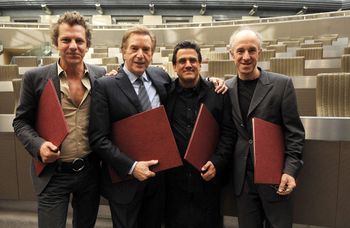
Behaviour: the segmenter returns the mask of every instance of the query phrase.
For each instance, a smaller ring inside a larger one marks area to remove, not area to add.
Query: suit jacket
[[[26,149],[34,159],[39,159],[38,154],[41,146],[46,140],[40,137],[35,130],[35,126],[38,104],[41,94],[49,79],[52,79],[58,96],[60,100],[60,82],[57,73],[57,62],[49,65],[28,71],[24,74],[19,105],[16,111],[16,116],[13,122],[14,132]],[[36,194],[40,194],[46,186],[55,171],[57,162],[47,164],[43,172],[38,177],[35,173],[34,164],[31,164],[31,174],[34,187]],[[89,73],[90,84],[93,86],[95,79],[105,74],[105,69],[101,67],[85,64]]]
[[[226,167],[228,165],[233,153],[234,145],[236,141],[236,130],[234,126],[230,110],[231,108],[230,99],[227,92],[225,95],[215,93],[213,84],[201,78],[200,83],[198,101],[198,108],[202,102],[207,108],[211,113],[214,117],[218,124],[220,128],[220,136],[218,144],[215,151],[210,159],[214,165],[218,174],[222,172]],[[172,115],[174,112],[176,101],[178,96],[175,87],[175,81],[169,91],[169,96],[166,105],[166,109],[170,122],[172,119]],[[197,170],[194,171],[198,172]]]
[[[108,164],[121,176],[126,176],[130,170],[135,161],[119,150],[118,145],[114,145],[111,140],[111,127],[113,122],[120,120],[138,113],[142,111],[142,107],[139,101],[136,93],[126,73],[121,69],[116,76],[110,77],[106,77],[96,80],[93,92],[91,108],[89,134],[91,147],[102,158],[102,175],[103,187],[102,192],[108,198],[120,203],[129,203],[134,197],[136,190],[144,186],[145,182],[141,182],[135,179],[113,184],[112,185],[108,170]],[[149,67],[146,72],[157,92],[160,98],[160,102],[163,104],[167,96],[166,88],[170,85],[171,79],[165,71],[156,67]],[[132,138],[129,142],[132,143]]]
[[[232,104],[232,113],[234,122],[238,132],[238,140],[235,148],[233,170],[235,194],[239,195],[243,186],[247,161],[248,153],[253,150],[252,131],[252,118],[257,117],[281,125],[284,131],[285,143],[285,160],[283,172],[296,178],[303,164],[302,160],[302,152],[305,139],[304,129],[298,113],[297,107],[296,96],[291,78],[284,75],[267,72],[259,68],[261,74],[256,86],[250,105],[247,116],[247,126],[244,126],[242,118],[239,104],[237,82],[237,75],[225,82],[229,88],[229,92]]]

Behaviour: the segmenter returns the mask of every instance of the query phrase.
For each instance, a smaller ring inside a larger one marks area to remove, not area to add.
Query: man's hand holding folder
[[[160,107],[134,115],[116,122],[112,126],[112,141],[119,149],[121,151],[137,162],[132,174],[137,179],[141,181],[145,180],[155,175],[155,173],[161,171],[183,165],[176,145],[176,144],[164,107],[160,105]],[[117,174],[112,167],[109,167],[109,171],[112,183],[114,183],[131,179],[131,176],[122,177]]]
[[[38,106],[38,110],[36,122],[36,130],[40,137],[46,140],[41,146],[39,153],[42,161],[34,159],[36,175],[39,176],[47,163],[55,162],[60,155],[58,148],[61,144],[69,132],[67,124],[65,120],[63,112],[52,80],[48,80],[48,81],[41,95]]]

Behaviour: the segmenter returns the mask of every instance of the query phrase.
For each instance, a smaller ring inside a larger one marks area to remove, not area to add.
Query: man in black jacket
[[[167,171],[166,176],[166,211],[165,222],[166,228],[191,228],[195,227],[206,228],[211,228],[220,227],[220,186],[218,181],[218,177],[229,162],[230,156],[233,152],[236,135],[236,131],[232,119],[230,103],[228,94],[223,95],[215,93],[212,84],[205,80],[200,76],[200,72],[202,59],[199,46],[195,43],[188,41],[184,41],[177,44],[175,47],[172,60],[174,69],[178,76],[170,90],[166,105],[166,109],[179,151],[182,158],[183,158],[191,136],[200,106],[202,102],[214,117],[220,128],[220,136],[218,144],[210,159],[202,167],[201,173],[183,159],[184,165]]]

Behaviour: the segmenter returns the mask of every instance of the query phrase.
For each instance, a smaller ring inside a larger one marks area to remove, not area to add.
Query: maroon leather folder
[[[157,160],[160,162],[155,166],[150,168],[152,171],[157,172],[183,165],[178,150],[167,116],[164,107],[160,105],[160,107],[143,112],[113,123],[112,127],[113,143],[119,148],[122,153],[124,153],[134,160],[139,161]],[[109,168],[109,172],[113,183],[131,179],[131,176],[123,177],[118,176],[111,166]]]
[[[56,146],[59,147],[67,135],[69,131],[67,124],[65,120],[64,116],[54,85],[51,79],[49,79],[42,93],[39,101],[38,108],[36,124],[36,130],[40,137],[41,137],[47,141],[49,141]],[[40,175],[46,165],[37,159],[33,159],[35,167],[36,175]]]
[[[195,167],[197,170],[201,171],[202,166],[206,163],[214,152],[219,139],[220,128],[216,120],[210,112],[205,106],[204,104],[201,104],[199,111],[193,131],[185,154],[184,159]]]
[[[285,148],[284,143],[284,135],[281,126],[264,120],[259,118],[252,118],[253,131],[254,151],[254,175],[255,183],[260,184],[280,184],[282,172],[284,161],[284,152]]]

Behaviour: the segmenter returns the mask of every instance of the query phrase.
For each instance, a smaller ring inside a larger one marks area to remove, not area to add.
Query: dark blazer
[[[249,151],[253,151],[251,118],[258,117],[271,122],[281,125],[284,131],[285,143],[285,160],[283,172],[296,178],[303,164],[302,160],[302,152],[305,139],[304,129],[298,113],[297,107],[296,96],[291,78],[284,75],[267,72],[259,68],[261,75],[257,83],[249,108],[247,118],[248,116],[247,126],[244,126],[241,114],[238,97],[237,75],[225,82],[229,88],[229,92],[232,104],[232,114],[235,125],[238,131],[238,138],[234,155],[234,163],[233,167],[234,185],[235,192],[238,196],[241,192],[244,180],[246,167],[246,162]]]
[[[60,85],[59,78],[57,74],[57,62],[49,65],[28,71],[24,74],[22,83],[20,101],[16,111],[16,116],[13,122],[14,132],[26,149],[34,159],[38,159],[38,153],[42,144],[46,141],[39,136],[35,130],[36,115],[39,101],[42,92],[49,79],[52,79],[58,96],[60,100]],[[51,178],[56,168],[57,163],[55,162],[47,165],[39,177],[35,175],[34,164],[31,165],[31,174],[34,187],[36,194],[40,194]],[[85,64],[89,73],[89,76],[92,87],[93,86],[95,79],[105,74],[106,72],[104,68],[88,64]]]
[[[200,81],[201,84],[199,90],[198,103],[198,107],[202,102],[215,118],[220,127],[220,139],[215,152],[210,159],[213,163],[218,173],[224,170],[227,165],[232,157],[234,146],[236,139],[236,130],[234,126],[230,110],[231,108],[230,99],[228,93],[224,94],[217,94],[214,90],[213,84],[201,78]],[[177,94],[175,90],[175,81],[169,91],[169,96],[166,105],[167,114],[170,120],[171,120],[177,98]]]
[[[135,179],[114,184],[111,181],[108,170],[108,165],[112,166],[115,171],[121,176],[127,176],[135,160],[130,158],[121,151],[111,142],[111,126],[113,122],[120,120],[138,113],[142,112],[142,108],[132,84],[125,72],[121,69],[116,76],[99,78],[96,82],[92,93],[93,97],[91,107],[89,136],[91,147],[102,158],[102,175],[103,187],[102,192],[108,198],[122,204],[131,202],[134,197],[135,193],[138,188],[143,187],[144,183]],[[160,102],[163,104],[167,96],[166,88],[170,85],[171,79],[165,71],[156,67],[149,67],[146,72],[157,92],[160,97]],[[132,138],[129,142],[132,143]]]

